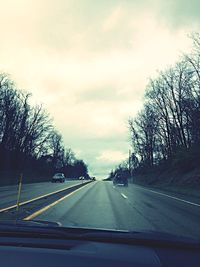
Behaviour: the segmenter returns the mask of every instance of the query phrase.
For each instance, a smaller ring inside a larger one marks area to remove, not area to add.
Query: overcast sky
[[[181,54],[190,50],[191,42],[187,35],[192,31],[199,31],[200,19],[200,0],[194,0],[88,0],[0,0],[0,71],[8,72],[20,88],[32,92],[35,102],[42,103],[54,119],[54,124],[63,136],[66,147],[71,147],[79,158],[83,158],[89,166],[90,173],[98,177],[105,177],[112,168],[127,158],[130,146],[127,125],[127,119],[134,116],[141,107],[143,95],[149,77],[155,76],[157,70],[163,69],[177,61]]]

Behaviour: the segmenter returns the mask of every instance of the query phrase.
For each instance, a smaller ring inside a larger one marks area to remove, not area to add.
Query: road
[[[20,200],[22,202],[38,197],[42,195],[51,193],[58,190],[72,186],[83,182],[77,181],[69,180],[64,183],[56,183],[46,182],[27,184],[23,184],[22,187],[21,195]],[[17,200],[18,190],[18,185],[13,185],[11,186],[6,186],[0,187],[0,209],[2,209],[16,204]]]
[[[57,200],[55,197],[49,199],[50,203],[43,202],[43,205],[36,207],[32,213],[30,212],[28,217],[22,219],[29,219],[54,221],[58,221],[64,226],[112,229],[138,231],[157,231],[171,233],[177,235],[200,238],[200,201],[195,202],[188,199],[182,199],[174,195],[170,195],[131,184],[127,188],[119,186],[114,187],[111,182],[96,181],[88,184],[71,192],[62,193],[62,197],[58,195]],[[21,201],[29,200],[36,197],[78,184],[81,181],[69,181],[62,184],[43,183],[24,185],[21,197]],[[16,200],[17,186],[0,187],[0,204],[1,208],[16,204]]]
[[[33,215],[33,219],[56,221],[59,221],[62,225],[67,226],[114,229],[138,231],[158,231],[170,233],[177,235],[199,238],[200,240],[200,204],[189,201],[186,199],[182,200],[173,196],[171,197],[158,192],[149,190],[139,186],[131,185],[127,188],[118,186],[114,188],[111,182],[98,181],[89,184],[74,192],[58,203],[43,211],[35,216]]]

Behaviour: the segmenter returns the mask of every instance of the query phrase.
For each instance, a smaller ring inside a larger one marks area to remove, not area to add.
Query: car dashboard
[[[126,267],[130,266],[147,267],[182,266],[180,267],[189,266],[200,266],[200,250],[198,249],[173,247],[141,245],[118,244],[110,242],[82,241],[84,240],[48,239],[44,238],[8,237],[0,237],[0,258],[1,266],[7,267],[14,266],[30,266],[46,266],[50,267],[57,266],[61,267],[68,266],[96,266],[121,266]]]

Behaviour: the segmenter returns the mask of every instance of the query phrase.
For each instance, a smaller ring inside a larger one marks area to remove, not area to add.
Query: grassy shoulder
[[[200,167],[198,167],[188,172],[184,172],[177,170],[172,169],[170,170],[165,169],[162,172],[154,171],[148,173],[138,174],[133,176],[132,179],[133,183],[153,189],[161,190],[162,191],[171,193],[175,193],[179,195],[192,196],[190,197],[200,198]]]
[[[147,187],[156,189],[164,191],[183,195],[188,196],[200,198],[200,144],[187,149],[180,149],[169,159],[165,161],[161,162],[157,166],[141,168],[140,170],[136,171],[132,178],[134,183],[142,185]]]
[[[145,181],[149,179],[148,175],[144,175],[146,176],[133,177],[131,183],[145,187],[149,189],[163,191],[161,192],[168,193],[172,193],[180,196],[180,195],[184,196],[188,196],[200,199],[200,185],[193,185],[179,184],[179,185],[167,183],[157,183],[156,184],[155,179],[153,183],[149,183]]]
[[[200,198],[200,187],[184,186],[177,186],[173,185],[169,186],[162,186],[157,185],[157,186],[152,187],[155,189],[163,190],[162,191],[170,193],[178,193],[180,195],[190,196],[193,197]]]

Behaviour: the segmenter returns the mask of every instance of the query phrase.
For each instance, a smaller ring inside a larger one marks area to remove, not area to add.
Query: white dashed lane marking
[[[121,196],[126,199],[128,198],[125,194],[121,193]]]

